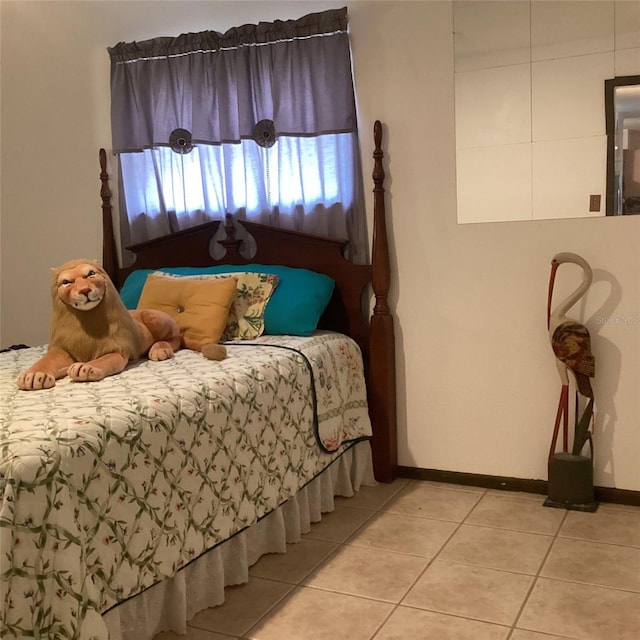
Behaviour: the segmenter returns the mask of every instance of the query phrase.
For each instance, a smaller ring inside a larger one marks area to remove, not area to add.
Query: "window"
[[[348,34],[346,8],[281,22],[246,25],[222,34],[210,31],[136,43],[121,43],[110,49],[112,64],[112,115],[113,145],[120,162],[121,220],[124,244],[134,243],[230,214],[263,223],[350,240],[355,258],[366,256],[366,229],[362,193],[362,180]]]

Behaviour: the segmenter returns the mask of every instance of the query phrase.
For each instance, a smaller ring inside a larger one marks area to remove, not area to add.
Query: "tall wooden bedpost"
[[[99,151],[101,189],[100,194],[102,201],[102,218],[103,248],[102,265],[104,269],[109,275],[116,287],[119,287],[122,283],[118,282],[118,263],[113,224],[111,200],[111,191],[109,185],[109,175],[107,171],[106,160],[106,151],[102,147]]]
[[[373,428],[373,461],[375,474],[377,481],[390,482],[396,477],[397,463],[396,388],[395,365],[395,344],[393,320],[387,299],[390,283],[390,263],[386,224],[383,158],[382,144],[382,126],[379,120],[374,123],[374,169],[373,173],[374,187],[374,222],[372,250],[372,285],[375,298],[374,310],[371,318],[369,387],[370,391],[369,399]]]

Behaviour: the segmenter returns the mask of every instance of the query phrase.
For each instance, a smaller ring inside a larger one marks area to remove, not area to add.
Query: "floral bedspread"
[[[354,342],[338,334],[324,333],[307,338],[262,337],[250,344],[228,345],[229,355],[223,362],[212,362],[193,351],[180,351],[168,362],[137,362],[118,375],[93,383],[75,383],[63,378],[53,389],[30,392],[16,390],[17,374],[44,354],[45,347],[0,353],[0,613],[0,638],[107,639],[101,613],[175,572],[196,557],[251,524],[287,500],[354,441],[371,436],[360,352]]]

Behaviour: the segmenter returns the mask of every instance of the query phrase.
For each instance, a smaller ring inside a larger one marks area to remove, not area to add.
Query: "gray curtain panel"
[[[245,25],[220,33],[212,31],[119,44],[109,49],[111,60],[111,108],[113,149],[119,160],[120,184],[120,227],[124,246],[230,214],[234,217],[350,241],[348,256],[356,262],[369,261],[358,132],[346,8],[305,15],[300,19]]]
[[[183,34],[175,38],[164,37],[140,42],[120,43],[109,49],[111,60],[111,112],[114,153],[120,153],[167,145],[171,134],[177,127],[191,131],[193,143],[221,144],[252,138],[255,125],[265,119],[274,121],[276,135],[303,136],[356,131],[356,114],[347,29],[347,12],[344,8],[308,15],[297,20],[277,21],[233,28],[223,34],[213,31]]]

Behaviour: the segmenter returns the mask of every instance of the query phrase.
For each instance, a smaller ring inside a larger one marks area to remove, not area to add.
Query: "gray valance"
[[[299,19],[236,27],[224,33],[209,31],[183,34],[175,38],[165,37],[139,42],[120,43],[109,49],[111,60],[111,113],[114,152],[119,153],[169,145],[170,134],[177,129],[185,129],[191,133],[193,143],[222,144],[253,138],[256,124],[264,120],[273,121],[276,136],[308,136],[356,131],[356,118],[347,24],[347,9],[343,8],[308,15]]]

